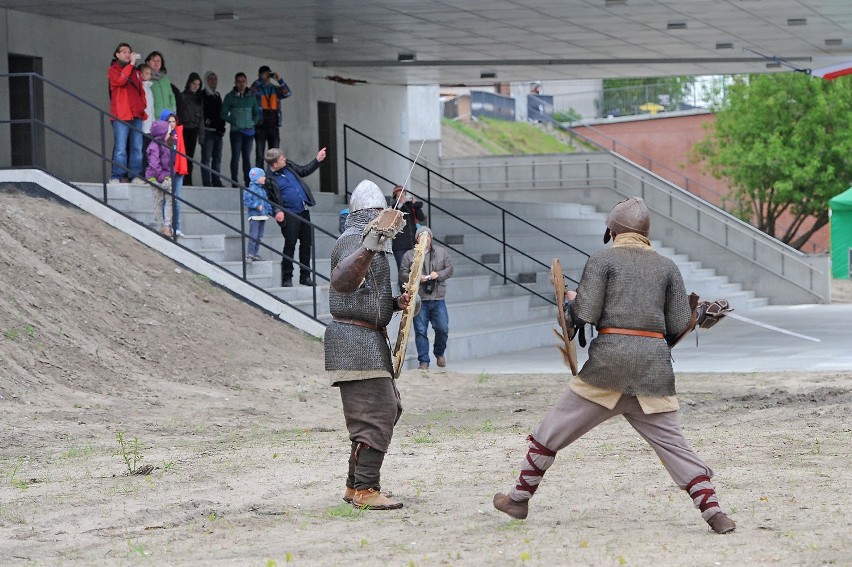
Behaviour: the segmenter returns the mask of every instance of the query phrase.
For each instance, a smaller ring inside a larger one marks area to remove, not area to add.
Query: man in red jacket
[[[115,50],[113,60],[108,71],[110,94],[110,111],[115,143],[112,161],[111,183],[128,182],[133,178],[141,176],[142,162],[142,123],[146,116],[146,100],[140,73],[135,67],[135,62],[141,56],[133,51],[129,44],[121,42]]]

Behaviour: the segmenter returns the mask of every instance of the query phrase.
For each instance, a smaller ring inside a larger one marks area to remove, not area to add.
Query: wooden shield
[[[566,291],[564,280],[564,274],[562,269],[560,259],[554,258],[552,262],[551,271],[551,278],[555,293],[555,297],[557,306],[557,317],[560,329],[554,329],[554,333],[561,340],[562,344],[557,345],[562,355],[564,363],[568,366],[574,376],[578,375],[576,345],[573,335],[574,328],[569,330],[564,314],[563,307],[565,301]]]
[[[429,239],[421,234],[414,248],[414,255],[408,279],[404,286],[404,291],[408,292],[411,299],[407,308],[403,310],[396,341],[392,354],[393,358],[394,378],[398,378],[401,372],[404,361],[409,336],[415,313],[416,299],[419,289],[425,255],[426,244]]]

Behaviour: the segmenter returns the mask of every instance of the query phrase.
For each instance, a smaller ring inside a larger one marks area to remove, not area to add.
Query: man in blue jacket
[[[264,157],[268,173],[266,187],[269,200],[273,203],[274,218],[278,223],[284,238],[283,258],[281,264],[281,287],[292,287],[293,261],[297,240],[299,244],[300,284],[312,287],[315,283],[311,275],[311,256],[312,236],[309,208],[316,204],[310,188],[300,179],[317,170],[326,156],[326,148],[320,149],[314,160],[304,166],[288,161],[283,151],[277,147],[267,150]]]

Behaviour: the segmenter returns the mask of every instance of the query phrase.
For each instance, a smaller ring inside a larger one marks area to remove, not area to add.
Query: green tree
[[[726,178],[731,189],[727,197],[736,204],[735,213],[764,232],[799,250],[817,230],[828,223],[828,200],[848,188],[852,179],[852,81],[847,77],[829,81],[799,73],[739,76],[727,88],[724,96],[715,108],[715,122],[710,125],[708,135],[693,148],[693,159],[706,162],[708,170],[717,178]],[[805,222],[813,218],[811,226]]]

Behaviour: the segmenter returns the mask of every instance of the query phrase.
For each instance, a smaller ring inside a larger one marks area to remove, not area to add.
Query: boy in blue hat
[[[256,260],[261,260],[261,256],[258,254],[260,243],[264,234],[265,222],[272,213],[272,207],[266,199],[266,192],[263,186],[266,180],[265,171],[259,167],[250,168],[249,175],[250,183],[243,195],[243,202],[246,208],[249,222],[249,238],[246,255],[246,262],[250,263]]]

